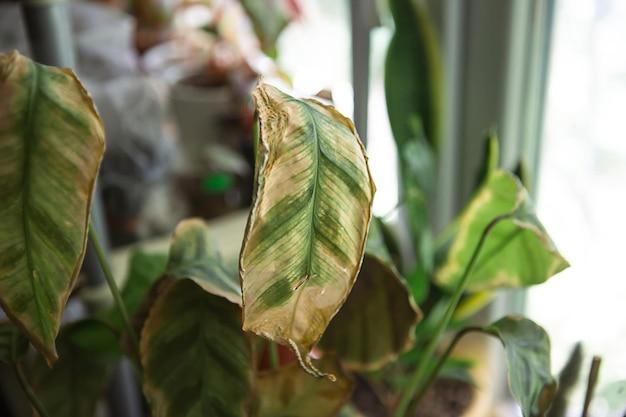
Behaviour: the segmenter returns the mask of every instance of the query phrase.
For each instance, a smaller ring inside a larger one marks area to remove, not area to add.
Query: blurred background
[[[98,184],[96,218],[113,254],[125,252],[129,246],[166,238],[180,219],[194,215],[217,222],[234,215],[242,218],[251,201],[256,123],[250,92],[260,77],[301,96],[316,96],[331,102],[354,121],[368,151],[377,188],[375,214],[393,219],[399,206],[398,159],[388,115],[385,94],[385,61],[396,23],[385,0],[77,0],[48,2],[0,2],[0,52],[16,49],[42,63],[74,68],[94,98],[106,128],[107,149]],[[441,85],[441,129],[432,223],[435,232],[442,230],[468,201],[482,163],[485,132],[494,128],[499,134],[503,167],[514,169],[523,160],[539,216],[572,266],[545,284],[527,291],[505,291],[486,311],[524,312],[547,329],[552,339],[553,374],[559,373],[577,342],[583,342],[583,376],[594,354],[604,358],[598,388],[626,376],[626,276],[622,262],[626,227],[626,4],[624,0],[431,0],[421,2],[440,62],[436,69]],[[488,415],[516,415],[517,411],[506,407],[504,379],[483,388],[495,392]],[[586,378],[579,378],[567,416],[580,415]],[[81,286],[98,286],[98,266],[90,270],[88,255]],[[608,416],[608,405],[599,400],[593,403],[591,416]],[[122,382],[112,395],[134,401]],[[128,403],[114,416],[134,416]]]

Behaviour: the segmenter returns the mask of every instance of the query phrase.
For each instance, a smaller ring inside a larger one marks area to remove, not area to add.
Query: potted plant
[[[535,215],[524,187],[514,175],[491,165],[475,196],[456,222],[435,279],[449,291],[441,315],[429,320],[434,326],[417,361],[407,362],[400,372],[396,366],[415,347],[415,325],[423,318],[412,291],[391,260],[382,223],[370,214],[375,187],[369,172],[366,152],[351,122],[332,107],[311,99],[298,99],[268,85],[259,84],[254,92],[261,127],[256,155],[255,190],[237,271],[215,251],[205,223],[196,219],[183,220],[173,235],[168,257],[133,257],[131,277],[120,293],[89,219],[91,196],[104,149],[103,127],[88,93],[70,70],[39,65],[15,52],[0,57],[0,305],[11,320],[0,327],[0,360],[10,364],[39,416],[92,416],[112,364],[123,355],[132,360],[152,416],[333,416],[343,412],[356,383],[375,391],[383,414],[398,417],[414,416],[415,408],[437,376],[456,341],[469,332],[480,332],[500,340],[505,348],[510,387],[525,416],[544,415],[556,390],[550,371],[548,336],[540,326],[523,317],[505,317],[487,326],[462,328],[442,350],[441,341],[465,290],[535,285],[568,266]],[[88,236],[93,242],[115,302],[113,309],[61,326],[62,312],[76,282]],[[290,364],[283,347],[294,353]],[[39,353],[28,356],[29,344]],[[262,369],[267,355],[270,369]]]

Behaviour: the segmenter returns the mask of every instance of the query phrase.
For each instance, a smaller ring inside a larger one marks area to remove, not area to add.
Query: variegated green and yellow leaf
[[[152,306],[141,333],[140,348],[141,363],[143,368],[143,389],[154,417],[243,417],[250,390],[252,371],[252,363],[249,341],[241,329],[241,308],[225,298],[208,293],[190,278],[166,282]]]
[[[52,363],[57,357],[54,340],[58,332],[62,312],[76,279],[84,255],[91,198],[95,181],[104,150],[104,135],[101,121],[89,96],[72,71],[39,65],[15,52],[7,55],[0,55],[0,302],[7,315],[25,331],[33,344]]]
[[[320,361],[323,367],[333,372],[337,379],[334,383],[324,379],[313,379],[295,364],[289,365],[279,369],[262,373],[256,378],[256,405],[251,416],[258,417],[335,417],[348,401],[352,392],[354,384],[353,380],[343,372],[338,361],[325,358]]]
[[[363,263],[357,281],[346,302],[331,322],[318,345],[322,350],[335,353],[347,369],[356,370],[376,370],[393,360],[398,355],[412,346],[415,326],[422,315],[391,262],[376,223],[372,222]]]
[[[352,123],[333,108],[312,100],[294,98],[273,87],[261,84],[254,93],[261,124],[260,159],[256,174],[256,188],[240,258],[240,270],[244,307],[244,329],[293,347],[306,362],[308,352],[321,336],[330,321],[345,301],[355,281],[362,259],[375,189],[369,171],[365,152]]]
[[[467,291],[479,291],[502,287],[526,287],[544,282],[552,276],[569,266],[568,262],[561,256],[544,228],[532,211],[532,206],[526,191],[521,184],[513,175],[501,170],[492,173],[475,195],[464,212],[457,221],[455,233],[445,261],[436,271],[435,278],[438,283],[447,287],[454,287],[459,281],[486,226],[496,217],[509,213],[514,213],[511,217],[498,222],[489,234],[470,274],[467,286]]]
[[[196,218],[182,220],[176,228],[172,238],[166,271],[168,277],[193,279],[196,283],[210,293],[221,296],[238,305],[242,304],[241,290],[236,271],[231,271],[222,259],[211,237],[208,227],[204,221]]]

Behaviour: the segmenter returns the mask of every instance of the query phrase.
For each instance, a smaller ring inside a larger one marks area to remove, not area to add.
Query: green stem
[[[95,230],[92,223],[90,221],[89,230],[89,236],[92,242],[99,262],[110,290],[123,321],[134,349],[139,353],[139,347],[138,338],[130,319],[116,282],[114,278]]]
[[[269,358],[271,367],[274,371],[278,369],[280,364],[279,359],[278,347],[276,343],[268,340]]]
[[[495,217],[484,229],[460,280],[451,297],[445,313],[435,329],[434,333],[426,348],[425,352],[415,372],[411,377],[405,390],[402,395],[398,404],[395,410],[394,417],[408,417],[410,412],[409,408],[415,395],[423,384],[431,368],[428,364],[432,361],[439,342],[449,323],[466,287],[472,269],[475,263],[487,237],[496,224],[503,220],[513,216],[516,212],[511,212]],[[414,402],[412,408],[418,405]]]
[[[14,370],[20,385],[25,394],[28,398],[31,404],[36,411],[39,417],[48,417],[49,415],[31,387],[20,366],[19,362],[14,362],[13,364]]]
[[[414,403],[419,404],[419,403],[434,381],[439,372],[454,349],[462,337],[471,332],[486,332],[482,327],[475,326],[471,326],[465,328],[458,332],[456,334],[444,352],[439,358],[436,364],[425,378],[425,381],[415,395]]]

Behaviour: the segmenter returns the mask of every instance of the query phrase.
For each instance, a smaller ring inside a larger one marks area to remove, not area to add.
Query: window
[[[529,291],[527,313],[549,331],[553,345],[553,368],[560,371],[575,341],[583,341],[586,355],[580,382],[571,404],[580,410],[591,354],[600,354],[603,358],[598,388],[612,381],[626,378],[626,275],[624,264],[626,257],[626,54],[626,2],[619,0],[562,0],[557,2],[553,50],[548,88],[544,138],[538,188],[538,215],[573,266],[545,284]],[[606,415],[602,401],[595,401],[596,415]]]

